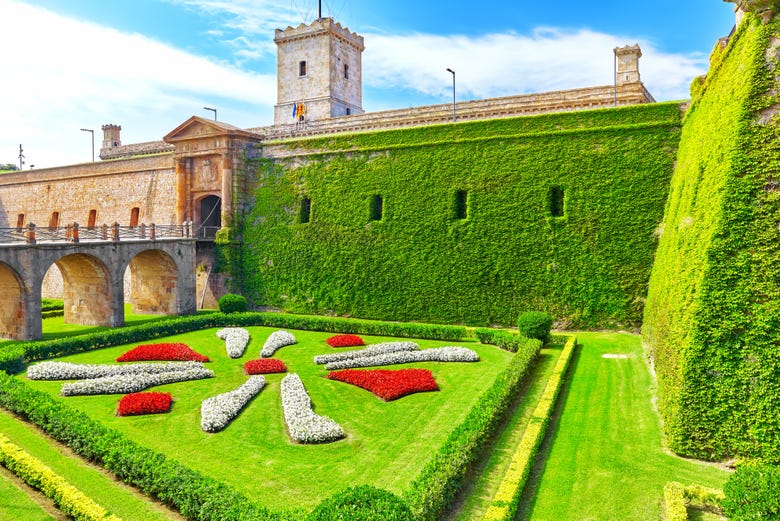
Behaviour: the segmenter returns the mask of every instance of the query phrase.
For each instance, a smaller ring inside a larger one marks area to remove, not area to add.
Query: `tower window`
[[[468,199],[468,193],[462,190],[458,190],[455,195],[455,219],[467,219],[468,209],[467,201]]]
[[[304,197],[301,201],[299,216],[299,223],[304,224],[310,222],[311,212],[311,199],[308,197]]]
[[[347,107],[346,110],[346,115],[351,115],[351,108]]]
[[[304,60],[299,62],[299,76],[306,76],[307,74],[307,62]]]
[[[383,212],[383,199],[381,195],[374,195],[371,200],[370,209],[370,220],[374,221],[378,221],[382,220]]]
[[[560,217],[564,216],[565,206],[564,207],[565,199],[564,187],[555,186],[550,189],[549,200],[549,210],[552,217]]]
[[[349,67],[346,63],[344,66],[344,79],[349,79]]]
[[[58,228],[59,224],[59,212],[54,211],[56,212],[52,212],[49,223],[49,228],[52,230]]]
[[[131,227],[134,227],[138,225],[139,217],[140,210],[139,207],[135,207],[131,209],[130,224]]]
[[[95,227],[96,221],[96,211],[97,210],[93,209],[89,211],[88,220],[88,225],[87,225],[89,229],[93,229]]]

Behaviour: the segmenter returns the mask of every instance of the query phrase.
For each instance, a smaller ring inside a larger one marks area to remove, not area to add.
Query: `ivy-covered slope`
[[[255,160],[252,169],[256,176],[243,226],[242,281],[243,291],[256,303],[298,312],[331,313],[367,318],[474,324],[514,324],[520,311],[543,309],[568,325],[579,327],[639,326],[655,245],[653,232],[661,221],[679,135],[681,115],[677,104],[667,103],[613,109],[473,122],[297,140],[269,145],[264,153],[278,158]],[[311,201],[307,221],[305,197]]]
[[[734,455],[759,456],[780,462],[780,261],[780,145],[777,84],[780,22],[776,20],[765,26],[753,15],[747,16],[725,49],[715,48],[707,79],[696,84],[698,91],[685,117],[679,152],[650,284],[642,334],[657,368],[661,412],[670,446],[680,454],[716,459]]]

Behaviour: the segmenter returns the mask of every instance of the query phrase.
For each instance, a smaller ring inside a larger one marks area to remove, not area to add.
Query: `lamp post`
[[[82,129],[79,130],[86,132],[90,132],[91,133],[92,141],[92,161],[93,163],[95,159],[94,158],[94,131],[95,130],[82,128]]]
[[[457,121],[456,120],[456,100],[455,79],[455,71],[450,68],[445,69],[452,74],[452,78],[453,84],[452,88],[453,96],[453,122]]]
[[[212,111],[214,114],[214,119],[216,122],[217,118],[217,108],[203,107],[204,110]]]

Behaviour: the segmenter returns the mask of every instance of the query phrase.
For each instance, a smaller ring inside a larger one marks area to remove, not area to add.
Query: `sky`
[[[24,169],[50,167],[91,161],[91,134],[80,129],[93,129],[97,157],[102,141],[102,124],[122,125],[122,144],[156,141],[193,115],[214,117],[202,107],[216,107],[219,120],[243,128],[271,125],[276,97],[276,53],[273,30],[311,22],[318,17],[318,0],[142,0],[107,2],[103,0],[0,0],[0,164],[19,163],[19,146],[24,147]],[[729,34],[734,24],[733,4],[717,0],[658,0],[650,2],[559,0],[550,3],[526,0],[439,1],[322,0],[322,12],[364,37],[366,49],[363,55],[363,107],[367,112],[448,102],[452,95],[452,77],[446,68],[456,70],[458,100],[613,84],[613,47],[639,43],[643,52],[639,67],[642,80],[658,101],[688,99],[688,87],[693,77],[706,73],[708,57],[718,38]]]

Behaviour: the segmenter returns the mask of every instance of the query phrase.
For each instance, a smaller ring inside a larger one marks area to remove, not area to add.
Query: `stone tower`
[[[329,17],[322,17],[308,25],[302,24],[295,28],[289,27],[283,30],[276,30],[274,39],[278,51],[277,65],[278,99],[275,108],[274,124],[279,125],[306,122],[314,122],[328,118],[363,113],[362,104],[362,53],[364,49],[363,37],[351,32]]]
[[[107,124],[102,126],[103,134],[103,140],[102,149],[108,149],[116,147],[121,146],[120,134],[121,130],[121,126],[113,124]]]
[[[617,60],[616,81],[616,85],[622,85],[640,82],[639,65],[639,58],[643,55],[639,46],[640,45],[636,44],[632,46],[616,47],[614,51]]]

